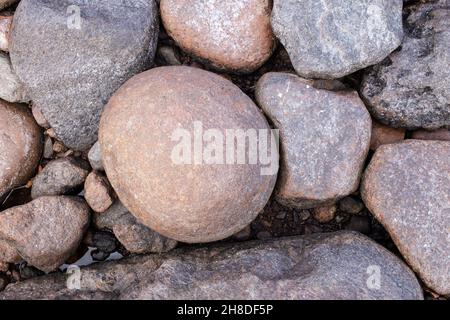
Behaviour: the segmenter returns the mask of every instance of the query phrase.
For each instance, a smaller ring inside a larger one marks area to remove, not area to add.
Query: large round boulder
[[[270,138],[270,127],[262,114],[252,101],[228,80],[209,72],[189,67],[163,67],[150,70],[132,78],[117,91],[106,107],[101,120],[99,137],[105,170],[121,201],[140,222],[167,237],[188,243],[207,242],[223,239],[241,230],[253,220],[267,203],[275,184],[278,165],[278,152],[272,148],[266,153],[272,161],[272,170],[260,161],[252,161],[255,142],[253,133],[259,137],[255,143],[266,141],[269,148],[277,144]],[[237,129],[241,129],[243,134],[247,134],[250,142],[239,149],[240,135]],[[228,147],[233,146],[236,141],[236,150],[228,152]],[[243,155],[246,161],[241,161]]]

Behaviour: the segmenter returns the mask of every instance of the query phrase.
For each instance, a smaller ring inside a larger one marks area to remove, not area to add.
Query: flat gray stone
[[[97,133],[100,116],[104,106],[110,97],[126,80],[149,67],[154,56],[158,32],[157,6],[153,0],[149,1],[139,0],[133,1],[113,0],[92,2],[83,0],[63,0],[59,1],[41,0],[22,0],[15,13],[10,51],[12,61],[14,68],[34,103],[39,107],[59,138],[69,147],[76,150],[87,150],[97,139]],[[76,9],[80,9],[81,19],[78,29]]]
[[[81,290],[69,290],[66,286],[66,275],[54,274],[9,285],[0,295],[0,299],[173,299],[328,299],[423,299],[422,290],[415,276],[404,263],[387,250],[359,233],[342,232],[339,233],[280,239],[263,242],[248,242],[229,245],[221,245],[200,249],[179,249],[167,254],[142,256],[109,263],[104,263],[82,269],[81,276]]]
[[[414,130],[419,128],[436,129],[445,126],[450,126],[450,28],[450,2],[446,0],[435,2],[428,2],[423,4],[411,6],[405,9],[405,35],[401,49],[390,55],[388,59],[366,71],[361,88],[361,93],[365,100],[372,115],[385,124],[394,127],[400,127]]]
[[[272,15],[272,25],[274,32],[288,52],[294,67],[298,74],[307,78],[339,78],[379,62],[385,58],[401,44],[403,34],[402,27],[402,0],[321,0],[275,0]]]
[[[367,207],[384,226],[390,234],[393,240],[408,263],[418,274],[427,286],[442,295],[450,295],[450,142],[442,141],[430,141],[408,140],[406,142],[381,146],[375,154],[365,173],[362,185],[362,197]]]
[[[267,73],[259,80],[256,90],[256,97],[259,105],[280,131],[281,176],[277,184],[276,199],[286,205],[304,209],[323,206],[334,203],[358,189],[360,175],[369,149],[371,130],[371,118],[363,103],[355,91],[330,91],[316,88],[316,82],[303,79],[295,75],[284,73]]]

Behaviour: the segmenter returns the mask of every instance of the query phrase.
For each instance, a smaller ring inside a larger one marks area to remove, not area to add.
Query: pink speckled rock
[[[267,0],[186,0],[182,1],[176,0],[161,0],[160,8],[162,20],[167,31],[184,50],[209,63],[214,67],[231,71],[250,72],[260,67],[271,55],[275,46],[275,41],[270,24],[271,1]]]
[[[384,145],[378,149],[365,173],[362,185],[362,197],[367,207],[386,228],[402,254],[411,267],[418,273],[426,285],[438,293],[445,295],[450,294],[450,142],[408,140],[402,143]]]

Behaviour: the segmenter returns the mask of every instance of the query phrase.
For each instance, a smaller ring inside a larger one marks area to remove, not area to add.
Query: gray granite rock
[[[277,200],[286,205],[301,208],[311,208],[331,204],[352,193],[358,188],[360,176],[369,148],[371,129],[371,121],[370,116],[356,92],[350,91],[334,92],[315,88],[315,82],[306,80],[294,75],[285,73],[267,73],[259,80],[256,90],[256,97],[259,105],[280,131],[281,176],[279,180],[276,195]]]
[[[35,199],[42,196],[51,196],[68,194],[81,191],[86,178],[89,173],[89,166],[87,162],[83,160],[71,157],[67,157],[50,161],[45,167],[34,179],[31,194],[32,198]]]
[[[402,0],[324,0],[320,1],[312,0],[275,0],[272,15],[272,25],[274,32],[288,51],[293,65],[299,75],[308,78],[339,78],[381,61],[400,45],[403,33],[402,28]]]
[[[10,102],[25,102],[28,100],[26,96],[25,90],[21,82],[12,68],[11,62],[9,57],[7,54],[0,52],[0,98]]]
[[[445,126],[450,126],[450,71],[449,67],[450,63],[450,4],[449,0],[434,1],[405,8],[405,37],[401,49],[390,55],[388,59],[368,70],[365,75],[362,83],[361,92],[372,114],[386,125],[411,129],[425,128],[434,129]]]
[[[427,286],[442,295],[450,295],[450,142],[438,141],[429,141],[409,140],[405,142],[381,146],[375,154],[364,176],[362,187],[362,197],[367,207],[384,226],[390,234],[393,240],[408,263],[418,274]]]
[[[83,200],[74,197],[59,196],[55,197],[42,197],[24,205],[11,208],[0,213],[0,249],[6,245],[7,250],[12,250],[31,265],[45,272],[52,271],[65,262],[78,247],[89,222],[89,208]],[[13,260],[5,262],[16,262],[15,256]]]
[[[118,199],[109,209],[102,213],[94,215],[93,223],[95,227],[101,230],[106,229],[111,230],[122,245],[130,252],[139,254],[146,253],[158,253],[170,251],[176,247],[177,241],[165,237],[143,225],[125,208]]]
[[[41,0],[22,0],[19,5],[15,14],[10,51],[13,66],[34,103],[38,106],[58,136],[67,146],[76,150],[86,150],[95,142],[101,113],[110,96],[127,80],[134,75],[148,68],[154,56],[158,31],[157,6],[153,0],[148,1],[140,0],[131,1],[115,0],[91,2],[83,0],[63,0],[59,1]],[[77,9],[82,18],[77,20]]]
[[[208,299],[410,299],[423,299],[422,290],[415,276],[397,257],[369,239],[357,233],[343,232],[339,233],[280,239],[263,242],[248,242],[231,245],[222,245],[199,249],[180,249],[168,254],[141,256],[112,263],[104,263],[82,269],[81,276],[81,290],[69,290],[66,286],[66,275],[54,274],[9,285],[0,295],[0,299]]]
[[[91,166],[94,170],[100,171],[104,171],[104,169],[102,159],[101,150],[99,142],[97,141],[91,148],[89,151],[88,156],[89,162]]]

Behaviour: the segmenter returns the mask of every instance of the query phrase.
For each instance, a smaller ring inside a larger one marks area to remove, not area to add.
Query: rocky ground
[[[84,1],[0,0],[0,299],[398,299],[446,299],[450,298],[450,39],[450,0],[375,1],[187,0],[109,0],[88,4]],[[201,121],[206,129],[280,129],[279,174],[261,175],[262,165],[173,164],[171,135],[176,128],[191,128],[194,121]],[[80,288],[73,290],[67,286],[67,266],[82,265]]]

